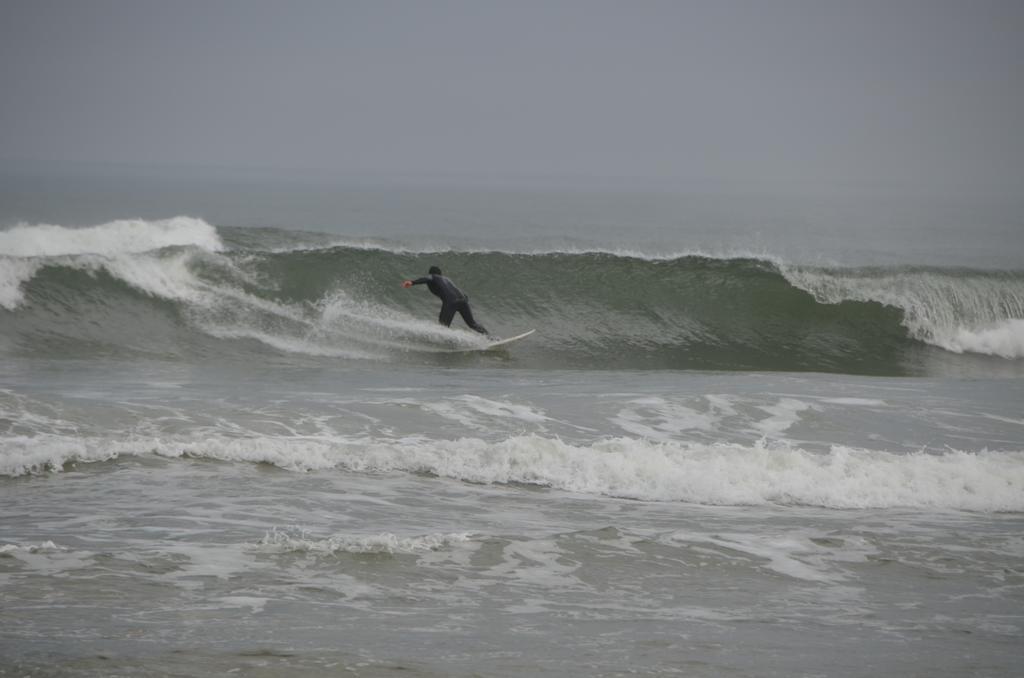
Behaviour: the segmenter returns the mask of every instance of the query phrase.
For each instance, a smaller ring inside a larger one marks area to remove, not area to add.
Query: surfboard
[[[532,328],[531,330],[512,337],[499,340],[488,344],[483,350],[491,350],[503,348],[512,343],[533,334],[536,330]]]

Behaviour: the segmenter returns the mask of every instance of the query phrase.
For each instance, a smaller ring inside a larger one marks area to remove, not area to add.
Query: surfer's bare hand
[[[403,281],[402,286],[404,288],[408,288],[412,286],[412,282],[410,280],[407,280]]]

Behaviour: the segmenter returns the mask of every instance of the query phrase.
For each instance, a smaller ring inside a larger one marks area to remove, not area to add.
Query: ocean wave
[[[819,269],[784,266],[781,271],[792,284],[811,293],[821,303],[832,304],[853,301],[873,302],[902,311],[902,323],[914,338],[957,353],[970,352],[1012,358],[1024,358],[1024,275],[1007,272],[986,272],[952,269]]]
[[[214,252],[223,250],[224,246],[214,227],[200,219],[180,216],[169,219],[148,221],[139,219],[118,220],[90,227],[70,227],[48,224],[22,224],[0,231],[0,252],[7,256],[25,258],[87,254],[108,255],[147,252],[167,247],[194,246]]]
[[[34,277],[43,263],[36,261],[4,257],[0,253],[0,295],[0,307],[10,310],[13,310],[23,302],[24,298],[23,284]]]
[[[230,342],[247,341],[286,355],[389,361],[409,360],[411,355],[484,348],[480,336],[438,326],[436,301],[420,289],[402,290],[397,283],[439,263],[471,295],[477,318],[493,332],[507,336],[535,327],[538,331],[516,354],[529,357],[528,367],[822,371],[885,375],[915,373],[923,349],[1012,360],[1024,359],[1024,272],[898,267],[884,269],[795,266],[766,255],[719,256],[702,253],[667,253],[655,256],[623,250],[559,250],[516,253],[460,250],[431,252],[355,242],[309,245],[297,234],[294,248],[261,249],[261,237],[246,230],[247,248],[226,248],[214,228],[200,220],[181,217],[161,222],[115,222],[89,229],[37,226],[3,232],[24,256],[0,256],[0,308],[10,313],[0,330],[9,345],[44,351],[58,336],[63,354],[77,342],[117,349],[117,343],[161,346],[163,353],[186,354],[191,346],[210,346],[205,340],[166,347],[168,302],[178,322],[200,336]],[[276,233],[262,240],[279,244],[287,235]],[[249,350],[234,344],[227,351]],[[131,341],[142,332],[145,342]],[[144,331],[152,323],[152,340]]]
[[[976,511],[1024,511],[1024,451],[940,452],[904,454],[834,445],[827,453],[815,453],[782,441],[761,441],[752,445],[669,441],[657,442],[639,438],[611,438],[589,443],[575,443],[538,435],[518,435],[495,441],[473,438],[446,440],[349,438],[241,438],[211,437],[200,440],[116,440],[48,436],[8,438],[1,445],[0,473],[11,476],[59,470],[69,463],[109,461],[124,456],[153,454],[169,458],[205,458],[232,462],[267,463],[290,471],[340,470],[361,473],[399,472],[430,475],[477,483],[534,485],[570,492],[651,501],[672,501],[712,505],[802,505],[844,509],[900,507],[958,509]]]
[[[521,257],[571,256],[575,257],[604,256],[650,262],[667,262],[694,257],[704,259],[725,261],[737,259],[753,259],[783,265],[785,260],[764,250],[730,249],[723,250],[701,249],[677,249],[666,251],[655,251],[625,247],[567,246],[513,247],[471,247],[442,244],[405,245],[379,241],[371,238],[340,238],[321,243],[311,243],[274,246],[265,251],[275,254],[314,252],[329,249],[349,250],[397,255],[499,255]]]
[[[121,220],[90,227],[76,228],[46,224],[22,224],[0,232],[0,307],[14,311],[25,299],[24,285],[46,267],[82,270],[94,275],[98,270],[104,270],[146,293],[156,296],[176,298],[189,295],[182,281],[186,278],[181,271],[188,257],[179,256],[168,260],[157,257],[153,253],[169,247],[192,247],[211,252],[221,252],[224,247],[214,227],[201,220],[188,217],[176,217],[171,219],[154,221],[136,220]]]

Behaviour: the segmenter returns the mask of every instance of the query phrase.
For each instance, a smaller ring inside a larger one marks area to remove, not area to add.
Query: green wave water
[[[6,257],[1,351],[25,355],[145,355],[185,360],[206,356],[267,355],[451,364],[494,357],[451,355],[452,349],[481,348],[481,339],[471,333],[436,326],[439,302],[422,288],[401,289],[400,282],[439,264],[470,296],[476,317],[494,333],[506,336],[533,328],[539,331],[499,364],[512,367],[619,369],[789,370],[884,375],[925,373],[936,360],[982,361],[1016,374],[1024,356],[1024,272],[911,267],[877,268],[809,267],[749,256],[719,258],[695,254],[648,256],[610,252],[417,252],[362,243],[332,244],[324,237],[237,229],[224,247],[211,247],[208,233],[198,243],[144,248],[90,245],[34,256]]]

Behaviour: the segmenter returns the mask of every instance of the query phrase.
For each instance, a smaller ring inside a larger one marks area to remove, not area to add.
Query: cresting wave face
[[[180,217],[163,221],[120,221],[84,229],[47,225],[22,225],[0,233],[0,314],[5,315],[0,350],[34,354],[71,355],[138,353],[188,360],[209,356],[261,353],[406,362],[451,361],[451,349],[481,347],[481,339],[468,331],[449,331],[436,325],[434,300],[399,289],[397,283],[439,261],[472,296],[479,319],[499,335],[536,327],[540,332],[516,352],[510,366],[614,369],[802,370],[884,375],[925,374],[936,356],[962,354],[991,357],[988,364],[1016,371],[1024,354],[1024,272],[912,267],[879,269],[807,267],[751,256],[717,257],[692,254],[669,258],[607,252],[422,252],[365,243],[333,244],[323,234],[215,228],[199,219]]]

